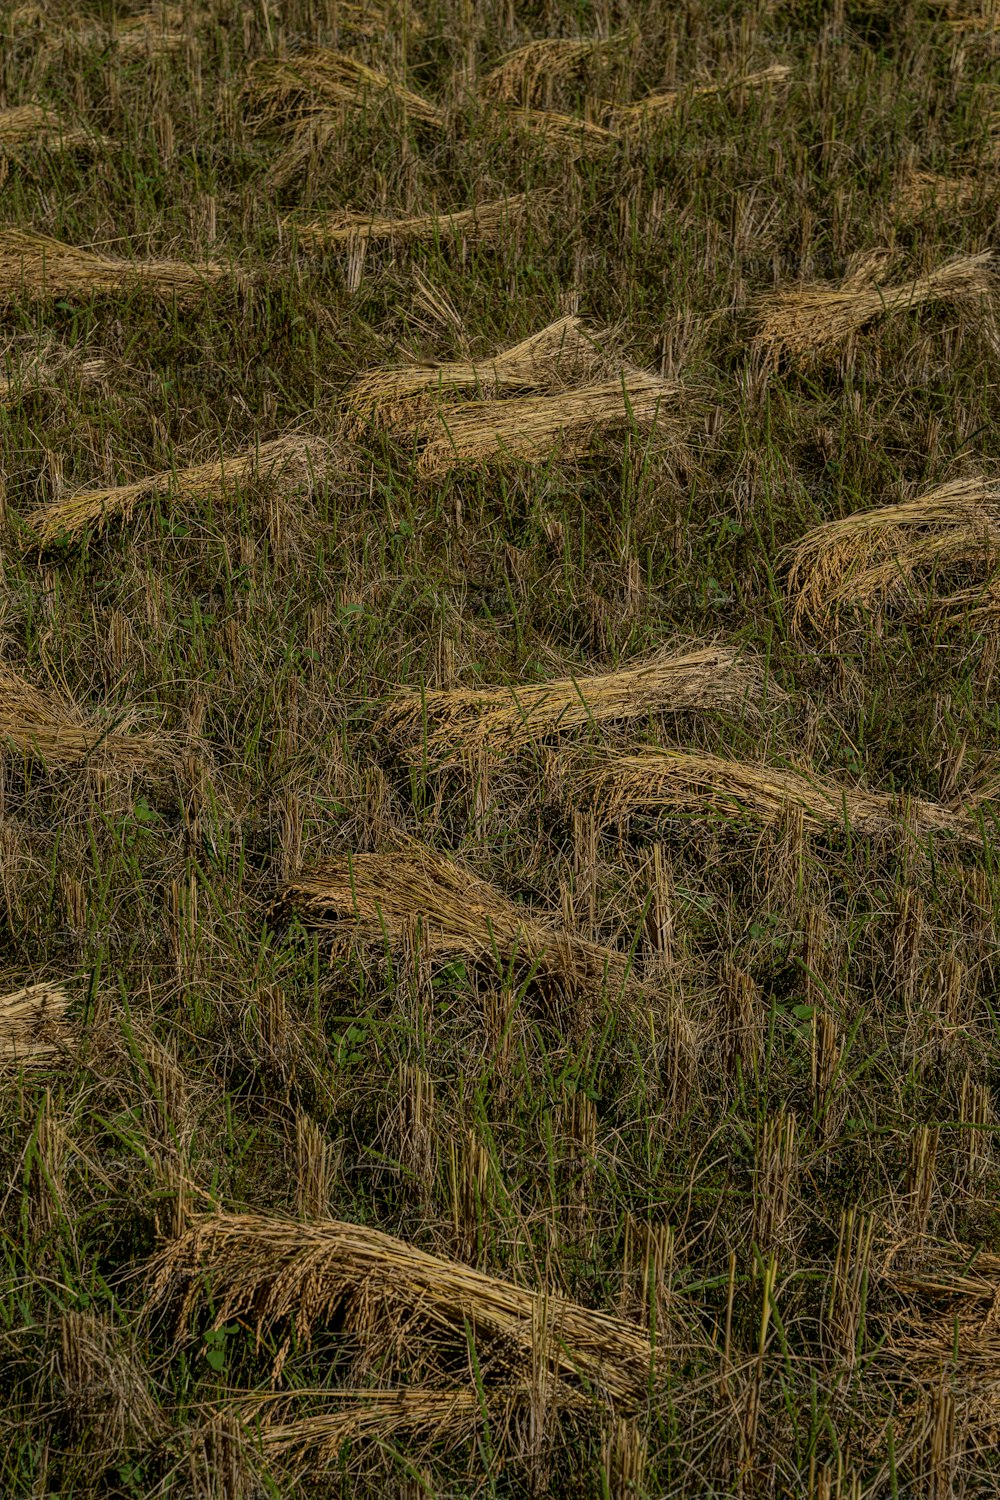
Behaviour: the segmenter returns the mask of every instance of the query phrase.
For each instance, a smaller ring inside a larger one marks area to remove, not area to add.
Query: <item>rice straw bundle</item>
[[[23,1065],[41,1063],[61,1052],[73,1035],[73,1029],[63,1017],[70,1003],[70,996],[62,986],[49,983],[38,983],[0,997],[0,1064]]]
[[[280,479],[294,486],[310,482],[322,465],[328,446],[321,440],[300,434],[289,434],[243,452],[184,469],[167,470],[118,487],[78,491],[32,513],[25,519],[41,548],[59,541],[77,541],[85,531],[98,532],[112,519],[128,520],[139,503],[163,496],[185,499],[208,495],[224,496],[232,485],[241,485],[255,479]]]
[[[50,108],[39,103],[30,103],[0,110],[0,154],[16,155],[28,150],[41,150],[50,152],[107,149],[111,142],[98,132],[84,125],[74,125]]]
[[[820,628],[845,605],[876,608],[908,593],[920,572],[929,574],[937,567],[966,563],[987,566],[1000,550],[1000,483],[976,476],[948,482],[934,490],[904,502],[859,513],[815,527],[793,549],[788,579],[788,594],[794,599],[792,625],[798,629],[806,618]]]
[[[798,363],[829,354],[865,325],[890,314],[938,302],[968,303],[990,297],[995,287],[992,252],[956,257],[926,275],[895,286],[879,283],[878,272],[885,264],[885,251],[864,257],[840,286],[816,285],[770,295],[762,301],[755,347],[775,363],[783,352]]]
[[[463,361],[423,365],[415,364],[371,370],[360,377],[347,393],[346,402],[355,436],[372,420],[391,430],[405,431],[437,407],[438,393],[467,389],[488,397],[505,390],[551,391],[564,385],[568,379],[592,376],[601,364],[596,332],[590,332],[578,317],[568,316],[559,319],[524,340],[480,362]]]
[[[786,769],[725,759],[703,752],[648,749],[636,754],[610,757],[575,774],[575,794],[590,801],[604,820],[618,820],[642,810],[671,810],[706,817],[738,818],[768,824],[799,811],[805,827],[816,832],[846,826],[863,833],[887,832],[899,826],[904,813],[915,834],[950,833],[972,842],[979,839],[979,826],[971,813],[916,799],[870,791],[860,786]]]
[[[785,65],[774,64],[758,72],[742,75],[727,81],[703,85],[691,85],[674,90],[655,92],[629,105],[617,107],[612,110],[612,121],[615,128],[627,131],[633,131],[674,111],[681,102],[696,98],[720,95],[743,88],[753,89],[771,86],[784,82],[791,76],[792,69]]]
[[[522,130],[554,151],[571,157],[598,156],[618,144],[619,138],[616,132],[582,117],[535,109],[511,109],[497,113],[515,129]]]
[[[926,214],[962,213],[976,200],[978,183],[969,176],[953,177],[910,168],[898,184],[892,202],[892,213],[899,222],[908,223]]]
[[[162,733],[140,733],[132,730],[136,715],[128,713],[104,724],[87,718],[72,704],[60,696],[43,692],[7,667],[0,668],[0,746],[12,747],[22,755],[36,756],[47,765],[76,765],[95,758],[101,763],[111,762],[129,769],[153,768],[172,763],[175,757],[169,741]]]
[[[482,203],[470,209],[448,213],[392,218],[346,211],[335,211],[305,224],[295,225],[292,217],[282,220],[286,228],[295,227],[300,243],[318,249],[333,245],[347,245],[382,240],[404,242],[418,240],[465,240],[479,243],[515,229],[526,217],[529,200],[525,193]]]
[[[646,1393],[652,1362],[651,1342],[641,1329],[610,1314],[589,1310],[561,1296],[533,1291],[417,1249],[375,1229],[334,1220],[294,1222],[260,1216],[222,1213],[198,1216],[185,1234],[168,1244],[152,1263],[147,1275],[151,1309],[179,1297],[183,1325],[202,1301],[207,1277],[210,1281],[215,1328],[233,1319],[252,1320],[261,1336],[294,1319],[295,1339],[308,1345],[314,1328],[335,1318],[340,1335],[394,1362],[417,1353],[453,1380],[456,1353],[464,1368],[469,1330],[474,1330],[481,1380],[509,1386],[512,1372],[543,1369],[554,1379],[625,1405],[636,1405]],[[293,1339],[289,1332],[278,1347],[274,1376],[280,1373]]]
[[[764,689],[761,674],[755,663],[732,648],[712,647],[683,651],[664,651],[648,660],[607,674],[493,688],[401,692],[388,706],[375,728],[401,743],[408,760],[419,764],[425,754],[433,760],[450,761],[471,752],[517,752],[547,737],[592,725],[647,719],[648,715],[696,710],[757,708],[755,702]]]
[[[149,289],[153,294],[167,301],[189,302],[198,298],[206,289],[232,276],[231,268],[220,262],[186,262],[162,259],[141,261],[122,260],[66,244],[39,234],[11,228],[0,230],[0,305],[14,305],[24,300],[33,301],[110,294],[141,287]]]
[[[251,66],[247,90],[262,109],[264,121],[281,115],[363,109],[378,102],[391,101],[402,107],[409,117],[429,127],[443,129],[447,123],[447,113],[437,105],[348,54],[321,47],[312,47],[290,57],[261,59]]]
[[[580,74],[587,64],[595,60],[606,62],[618,55],[630,42],[632,33],[626,31],[604,39],[543,39],[530,42],[512,51],[481,81],[482,97],[502,103],[530,105],[541,102],[541,95],[553,86],[564,84]]]
[[[585,451],[597,431],[632,426],[647,428],[666,421],[664,406],[676,406],[684,386],[632,369],[618,379],[563,391],[557,394],[441,406],[433,418],[416,429],[425,442],[416,468],[423,477],[437,477],[458,466],[497,460],[545,460],[555,452],[564,457]]]
[[[295,913],[306,925],[326,929],[349,928],[363,941],[394,946],[407,940],[418,923],[424,952],[433,957],[465,956],[480,962],[494,957],[505,963],[515,961],[548,979],[600,984],[605,976],[622,983],[626,975],[626,960],[622,954],[574,936],[549,921],[540,920],[456,861],[413,842],[388,854],[359,854],[309,870],[284,886],[275,910],[279,914]]]

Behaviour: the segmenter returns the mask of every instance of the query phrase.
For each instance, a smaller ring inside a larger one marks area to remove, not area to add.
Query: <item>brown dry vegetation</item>
[[[509,4],[507,0],[17,1],[0,15],[0,722],[0,1495],[90,1500],[342,1500],[380,1496],[582,1500],[970,1500],[1000,1488],[999,868],[1000,610],[997,17],[993,0]]]

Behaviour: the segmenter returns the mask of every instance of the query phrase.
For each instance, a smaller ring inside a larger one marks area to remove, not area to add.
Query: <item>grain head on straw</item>
[[[260,478],[293,487],[313,483],[322,471],[327,445],[324,441],[294,432],[242,452],[191,467],[163,471],[117,487],[78,491],[33,512],[25,519],[39,547],[44,548],[59,542],[76,542],[86,533],[98,533],[112,520],[127,521],[139,504],[161,497],[183,500],[209,495],[224,497],[232,488]]]
[[[532,41],[512,51],[481,81],[481,93],[484,98],[508,104],[519,104],[526,107],[546,102],[544,96],[554,88],[577,78],[591,62],[608,63],[621,54],[632,40],[632,34],[626,30],[603,39],[572,39],[548,38]]]
[[[721,96],[744,89],[750,90],[776,86],[787,81],[793,70],[785,65],[775,64],[757,72],[740,75],[729,80],[656,92],[630,104],[611,108],[612,127],[622,132],[634,132],[672,113],[684,102],[699,98]]]
[[[424,757],[446,763],[473,752],[518,752],[548,737],[592,726],[628,722],[658,714],[717,709],[755,712],[763,691],[763,676],[755,660],[731,648],[715,647],[666,651],[613,672],[492,688],[401,692],[391,701],[378,722],[378,731],[399,743],[407,759],[419,763]]]
[[[991,252],[955,257],[923,276],[916,276],[909,282],[890,285],[879,279],[887,254],[881,251],[862,258],[848,277],[838,286],[819,284],[771,294],[761,302],[755,350],[773,364],[784,354],[798,364],[828,356],[866,325],[895,313],[941,302],[967,304],[984,303],[995,292],[994,258]]]
[[[512,129],[522,132],[552,152],[570,159],[598,156],[615,147],[619,141],[619,135],[613,130],[582,117],[551,111],[524,108],[499,110],[495,112],[497,120]]]
[[[36,102],[0,110],[0,155],[18,155],[31,151],[96,151],[108,148],[111,144],[107,138],[83,124],[71,122],[52,108]]]
[[[296,223],[292,216],[283,221],[284,227],[295,229],[300,243],[318,251],[328,247],[383,241],[400,244],[421,240],[481,243],[515,230],[525,219],[529,204],[528,194],[517,194],[502,199],[487,201],[465,210],[394,218],[343,210],[337,210],[306,223]]]
[[[85,715],[64,696],[41,690],[5,666],[0,669],[0,746],[39,760],[50,766],[72,766],[87,763],[112,764],[129,769],[159,769],[174,764],[177,755],[167,735],[135,728],[136,714],[127,713],[102,721]]]
[[[291,56],[263,58],[252,64],[246,90],[260,110],[263,121],[307,115],[319,110],[357,110],[391,101],[402,108],[408,117],[431,128],[442,129],[447,125],[447,113],[439,106],[349,54],[322,47],[311,47]]]
[[[78,298],[119,293],[129,289],[144,288],[163,300],[183,303],[198,299],[207,289],[232,277],[232,269],[223,262],[188,262],[163,259],[131,261],[64,244],[47,236],[12,228],[0,230],[0,305],[15,305],[23,301],[49,301],[59,298]]]
[[[65,1020],[65,1013],[70,1003],[70,994],[60,984],[37,983],[0,997],[0,1063],[18,1066],[43,1063],[62,1052],[74,1034],[74,1028]]]
[[[792,548],[787,589],[793,601],[792,624],[797,629],[807,620],[822,629],[847,605],[871,610],[908,595],[922,577],[928,583],[936,568],[965,564],[987,567],[1000,553],[1000,483],[976,476],[951,481],[905,502],[858,513],[815,527]]]

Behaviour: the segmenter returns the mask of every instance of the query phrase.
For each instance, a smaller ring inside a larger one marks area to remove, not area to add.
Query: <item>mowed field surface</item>
[[[993,1494],[1000,1485],[1000,956],[997,949],[1000,627],[999,14],[988,0],[691,0],[618,4],[217,0],[159,8],[15,1],[0,26],[0,1491],[11,1497],[754,1497],[836,1500]]]

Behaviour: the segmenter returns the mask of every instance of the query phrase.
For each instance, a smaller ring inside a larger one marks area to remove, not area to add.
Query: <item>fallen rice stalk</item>
[[[978,476],[955,480],[908,501],[856,514],[815,527],[792,550],[787,589],[794,601],[791,624],[798,629],[805,619],[822,628],[843,606],[878,607],[910,590],[919,571],[930,573],[936,566],[972,563],[988,565],[1000,546],[1000,483]],[[961,595],[943,603],[961,602]]]
[[[10,228],[0,231],[0,305],[13,305],[25,298],[32,301],[115,293],[127,288],[144,287],[165,300],[189,301],[233,274],[224,262],[186,262],[170,260],[126,261],[72,246],[38,234]]]
[[[73,1028],[63,1019],[70,1000],[69,993],[59,985],[42,982],[0,997],[0,1063],[21,1065],[41,1062],[60,1052],[73,1033]]]
[[[964,212],[975,200],[978,189],[976,179],[967,176],[952,177],[914,169],[910,169],[898,184],[892,200],[892,213],[899,222],[908,223],[928,213]]]
[[[637,754],[612,757],[575,773],[576,793],[591,802],[604,820],[620,820],[641,809],[683,811],[701,817],[744,818],[767,824],[784,818],[791,811],[801,812],[805,828],[820,831],[846,826],[863,833],[876,833],[898,828],[905,815],[914,834],[951,833],[971,842],[980,839],[978,823],[970,813],[917,799],[870,791],[859,786],[793,770],[743,763],[700,752],[648,749]]]
[[[19,363],[14,365],[9,374],[0,374],[0,406],[13,405],[25,392],[51,386],[59,373],[69,370],[82,381],[99,380],[107,376],[107,365],[103,359],[80,359],[75,350],[49,346],[38,352],[30,354]]]
[[[893,287],[878,283],[877,276],[885,260],[885,251],[864,258],[839,287],[819,284],[773,294],[762,300],[755,348],[774,362],[783,352],[797,362],[829,353],[870,322],[894,312],[937,302],[964,302],[989,296],[995,288],[992,252],[955,257],[927,275]]]
[[[578,317],[566,316],[483,362],[460,361],[434,365],[409,365],[376,369],[361,376],[348,391],[346,401],[355,437],[367,423],[376,420],[391,430],[404,431],[437,407],[436,393],[469,389],[489,397],[503,390],[552,390],[564,385],[566,380],[595,374],[601,361],[596,332],[590,332]]]
[[[409,938],[418,923],[424,952],[438,958],[462,955],[481,962],[493,957],[504,963],[515,962],[548,980],[599,985],[606,977],[618,986],[627,980],[626,955],[583,939],[531,914],[456,861],[413,842],[400,850],[385,854],[358,854],[307,871],[285,886],[275,907],[278,914],[296,913],[305,924],[323,929],[351,926],[362,941],[395,946]]]
[[[439,476],[460,465],[506,459],[548,459],[556,449],[562,457],[585,451],[597,430],[632,425],[647,427],[657,424],[666,403],[675,403],[685,388],[641,371],[626,371],[618,379],[547,395],[449,405],[439,408],[433,419],[418,426],[416,431],[426,442],[417,464],[418,473],[426,477]]]
[[[515,752],[536,743],[539,738],[597,724],[626,722],[656,714],[720,708],[755,710],[764,687],[758,665],[732,648],[710,647],[697,650],[662,652],[649,660],[606,674],[495,688],[401,692],[388,706],[375,728],[402,743],[407,759],[419,763],[425,754],[436,760],[454,760],[461,755],[482,750]]]
[[[535,109],[503,110],[501,117],[514,128],[523,130],[555,151],[576,156],[590,156],[599,155],[618,144],[620,137],[616,132],[582,117]]]
[[[336,109],[362,109],[373,103],[391,101],[401,106],[410,117],[429,127],[444,129],[447,123],[447,115],[444,109],[348,54],[321,47],[314,47],[290,57],[261,59],[251,66],[247,90],[260,106],[265,121],[281,114],[301,114],[321,106]]]
[[[117,721],[104,724],[86,719],[76,707],[61,697],[43,692],[16,673],[4,667],[0,672],[0,741],[24,755],[32,755],[49,765],[77,765],[93,757],[114,762],[127,768],[148,768],[172,763],[175,757],[169,741],[163,734],[133,732],[134,714],[121,716]]]
[[[212,494],[225,495],[231,486],[242,484],[253,478],[290,478],[295,484],[311,479],[322,463],[327,446],[322,440],[292,433],[241,453],[184,469],[164,471],[119,487],[79,491],[32,513],[25,519],[41,548],[58,541],[77,541],[85,531],[98,532],[112,519],[127,520],[140,502],[162,496],[183,499]]]
[[[480,1373],[485,1382],[499,1374],[504,1386],[542,1364],[551,1376],[624,1404],[635,1404],[645,1394],[652,1364],[651,1342],[639,1328],[617,1317],[583,1307],[560,1296],[532,1291],[420,1250],[370,1227],[335,1221],[294,1222],[254,1215],[216,1214],[196,1217],[188,1231],[154,1258],[147,1275],[152,1308],[180,1296],[182,1327],[203,1299],[205,1274],[210,1277],[215,1328],[234,1318],[254,1320],[260,1337],[294,1317],[296,1339],[308,1344],[315,1326],[335,1316],[341,1333],[397,1363],[419,1349],[430,1364],[452,1379],[456,1354],[466,1364],[468,1329],[474,1330]],[[292,1342],[289,1332],[278,1347],[274,1375],[279,1374]]]
[[[480,204],[470,209],[448,213],[396,218],[389,218],[346,211],[335,211],[311,222],[295,226],[292,218],[283,219],[285,228],[295,227],[300,243],[319,249],[331,245],[366,243],[375,240],[402,241],[445,239],[460,239],[481,242],[513,229],[525,219],[529,202],[528,194],[520,194]]]
[[[504,103],[529,105],[540,102],[539,95],[547,87],[565,83],[577,75],[593,60],[610,61],[630,43],[633,34],[627,31],[602,39],[543,39],[530,42],[512,51],[481,81],[481,94],[486,98]]]
[[[612,123],[618,129],[632,131],[673,112],[681,102],[695,98],[719,95],[742,88],[759,88],[784,83],[792,74],[790,66],[775,64],[758,72],[743,75],[727,81],[702,85],[691,85],[674,90],[655,92],[631,104],[613,108],[611,112]]]
[[[27,150],[62,151],[107,149],[111,142],[98,132],[84,125],[74,125],[53,110],[38,102],[0,110],[0,154],[14,155]]]

